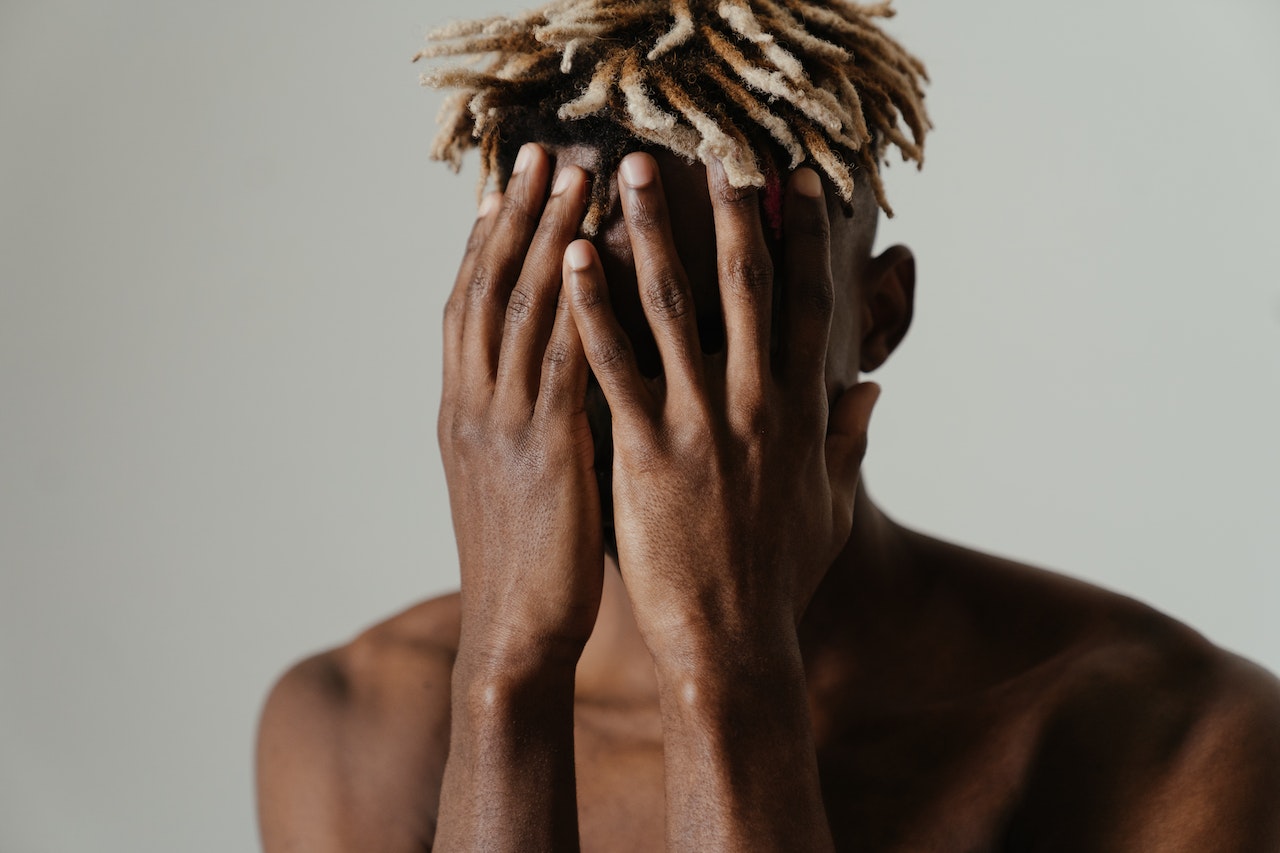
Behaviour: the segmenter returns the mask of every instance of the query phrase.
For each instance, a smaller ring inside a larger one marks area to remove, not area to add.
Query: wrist
[[[685,643],[676,653],[670,650],[654,657],[660,697],[664,716],[677,716],[711,721],[717,718],[737,718],[743,712],[763,722],[774,719],[777,712],[793,719],[801,708],[807,716],[806,679],[798,642],[793,631],[789,637],[783,631],[782,636],[757,637],[750,641],[732,641]],[[766,708],[772,709],[763,715],[756,712]]]
[[[494,619],[484,612],[485,619],[476,619],[463,612],[462,625],[454,671],[479,679],[539,679],[548,674],[575,670],[586,644],[586,638],[560,633],[523,619]]]
[[[440,798],[440,822],[436,836],[436,849],[575,850],[576,826],[573,737],[574,669],[541,655],[499,656],[486,647],[483,655],[473,643],[470,653],[460,647],[453,674],[452,714],[449,723],[448,752]]]
[[[660,675],[701,677],[768,676],[794,667],[799,672],[803,669],[797,628],[793,619],[786,613],[770,614],[768,619],[753,615],[749,618],[721,609],[712,614],[701,614],[684,618],[667,618],[658,629],[646,632],[646,643]]]
[[[700,658],[676,665],[669,662],[658,666],[665,760],[668,771],[668,799],[686,803],[685,813],[711,814],[731,803],[735,813],[757,817],[747,825],[718,827],[717,839],[723,849],[824,850],[832,848],[823,804],[805,674],[799,651],[783,645],[736,651],[715,661]],[[700,830],[686,821],[679,831],[680,848],[709,849],[717,844],[685,843]]]
[[[574,697],[574,670],[556,666],[545,666],[502,669],[490,662],[481,668],[466,666],[455,667],[452,685],[452,750],[467,754],[487,753],[493,756],[506,756],[502,761],[515,761],[518,752],[538,749],[537,744],[552,744],[568,738],[571,743]]]
[[[470,728],[484,728],[489,722],[501,729],[514,729],[514,722],[537,725],[540,721],[558,717],[561,711],[572,712],[574,696],[574,680],[572,672],[545,671],[538,676],[502,674],[478,676],[474,673],[455,675],[453,686],[453,711],[456,722],[463,723]]]
[[[571,699],[577,665],[583,646],[578,643],[526,638],[520,641],[501,641],[464,635],[460,642],[452,678],[454,697],[467,697],[469,702],[507,704],[523,702],[526,697],[546,697],[550,694],[567,692]]]

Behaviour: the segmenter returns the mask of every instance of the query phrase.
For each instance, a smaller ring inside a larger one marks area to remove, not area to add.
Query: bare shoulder
[[[1014,834],[1043,845],[1046,832],[1066,849],[1275,853],[1280,850],[1280,681],[1262,667],[1220,648],[1187,625],[1139,601],[1066,576],[921,537],[919,545],[938,574],[935,581],[970,619],[978,647],[1025,656],[1017,665],[1053,674],[1037,682],[1042,719]]]
[[[1168,617],[1150,614],[1081,652],[1043,727],[1030,776],[1022,817],[1067,844],[1067,849],[1194,851],[1198,853],[1277,853],[1280,849],[1280,683],[1261,667],[1216,647]]]
[[[978,551],[911,532],[912,561],[924,579],[919,584],[934,607],[944,608],[969,642],[987,654],[999,656],[1001,648],[1020,656],[1014,663],[1034,664],[1053,657],[1066,663],[1079,678],[1094,677],[1099,685],[1125,679],[1144,684],[1169,679],[1183,684],[1203,699],[1203,690],[1220,689],[1257,693],[1261,698],[1275,694],[1277,681],[1268,672],[1218,647],[1188,625],[1136,599],[1060,573]]]
[[[423,602],[366,630],[349,643],[303,660],[284,673],[269,693],[260,721],[257,754],[257,779],[260,824],[266,853],[293,850],[319,851],[361,849],[422,851],[434,833],[435,813],[449,740],[450,682],[457,644],[459,613],[456,594]]]

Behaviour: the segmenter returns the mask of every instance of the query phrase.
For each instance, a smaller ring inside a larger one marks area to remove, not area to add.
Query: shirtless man
[[[802,167],[760,192],[741,181],[744,159],[724,149],[695,166],[649,142],[613,168],[608,147],[527,132],[518,156],[494,155],[505,192],[485,200],[445,313],[445,388],[439,428],[460,559],[462,593],[425,602],[290,670],[273,690],[263,714],[258,755],[260,817],[267,852],[452,850],[1023,851],[1280,852],[1280,686],[1272,676],[1139,603],[1063,577],[947,544],[901,526],[877,509],[858,478],[877,387],[858,378],[882,365],[904,337],[913,312],[914,259],[902,246],[871,256],[878,215],[874,186],[862,180],[846,205],[838,175]]]

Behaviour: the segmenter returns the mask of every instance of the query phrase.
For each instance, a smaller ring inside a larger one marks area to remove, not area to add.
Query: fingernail
[[[478,217],[483,218],[495,212],[501,203],[501,194],[497,192],[492,192],[484,197],[478,211]]]
[[[794,187],[799,194],[811,198],[820,198],[823,194],[821,181],[817,173],[811,169],[803,168],[794,173]]]
[[[588,244],[580,241],[571,244],[566,253],[566,259],[571,269],[575,272],[581,272],[590,268],[593,262],[592,253]]]
[[[570,169],[564,169],[556,177],[552,190],[552,196],[559,196],[567,192],[577,175]]]
[[[641,189],[652,183],[656,178],[656,173],[654,167],[654,161],[649,156],[642,154],[632,154],[623,160],[620,169],[624,182],[633,189]]]
[[[533,143],[528,143],[521,148],[514,166],[512,174],[513,177],[519,175],[527,169],[531,164],[534,154]]]

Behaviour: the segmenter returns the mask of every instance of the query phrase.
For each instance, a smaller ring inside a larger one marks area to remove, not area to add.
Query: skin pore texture
[[[1260,853],[1280,850],[1280,689],[1273,677],[1142,604],[1064,577],[938,541],[900,525],[875,506],[858,474],[876,391],[858,379],[887,361],[910,327],[916,263],[902,246],[873,257],[875,199],[860,195],[849,217],[807,169],[791,176],[781,241],[761,227],[755,191],[730,190],[722,174],[669,157],[629,157],[594,248],[578,240],[592,151],[530,147],[500,202],[484,209],[446,313],[445,395],[439,424],[461,561],[462,593],[424,602],[289,670],[273,690],[262,716],[257,768],[261,827],[266,851],[564,850],[1149,851]]]

